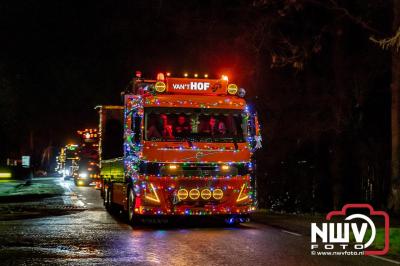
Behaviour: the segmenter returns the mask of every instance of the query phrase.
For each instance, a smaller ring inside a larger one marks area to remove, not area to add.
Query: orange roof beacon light
[[[164,73],[158,73],[157,76],[157,81],[164,81],[165,79]]]

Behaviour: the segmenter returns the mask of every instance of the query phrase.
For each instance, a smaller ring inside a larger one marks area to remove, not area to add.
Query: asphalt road
[[[145,225],[134,227],[129,226],[119,217],[108,214],[103,207],[99,192],[91,187],[75,187],[71,181],[60,181],[66,189],[76,193],[70,193],[86,206],[87,210],[65,215],[6,221],[0,221],[0,265],[184,265],[365,265],[394,265],[372,257],[356,256],[311,256],[309,247],[310,243],[309,237],[296,235],[265,225],[254,223],[247,223],[235,228],[206,226],[191,226],[183,224],[161,228],[156,225]]]

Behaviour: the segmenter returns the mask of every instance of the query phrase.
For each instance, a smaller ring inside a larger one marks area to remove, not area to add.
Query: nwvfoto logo
[[[387,253],[389,249],[389,217],[386,212],[380,211],[375,211],[371,205],[367,204],[346,204],[341,211],[333,211],[327,214],[326,219],[328,221],[320,224],[314,223],[311,224],[311,250],[313,250],[311,254],[316,254],[314,250],[324,251],[338,249],[342,251],[352,250],[359,251],[366,255],[383,255]],[[371,218],[373,216],[383,218],[384,222],[385,238],[385,244],[383,250],[367,250],[375,241],[377,232],[375,224]],[[369,215],[358,213],[347,215],[347,211],[351,209],[354,211],[355,209],[364,210],[369,210]],[[344,218],[342,222],[333,222],[331,221],[333,217]],[[353,244],[350,242],[351,232],[354,238]]]

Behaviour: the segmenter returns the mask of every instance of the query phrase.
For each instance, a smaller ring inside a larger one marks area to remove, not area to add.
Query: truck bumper
[[[164,177],[148,176],[136,182],[135,187],[136,200],[135,205],[135,213],[139,215],[161,215],[176,216],[199,215],[245,215],[255,210],[253,188],[252,188],[249,175],[244,176],[224,177],[203,177],[199,178],[187,177]]]

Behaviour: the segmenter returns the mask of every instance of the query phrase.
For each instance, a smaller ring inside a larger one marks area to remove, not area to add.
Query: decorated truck
[[[76,185],[89,185],[95,183],[95,184],[99,183],[99,171],[100,173],[99,164],[98,146],[99,144],[99,135],[96,129],[88,128],[90,129],[78,130],[77,132],[80,138],[80,144],[78,148],[77,159],[77,164],[78,168],[74,176],[74,181]]]
[[[175,78],[160,72],[154,80],[142,79],[140,72],[132,82],[132,87],[124,92],[124,106],[99,106],[100,122],[100,162],[102,186],[101,194],[107,210],[119,209],[125,211],[131,224],[142,217],[201,216],[219,216],[229,223],[244,222],[256,206],[256,197],[253,152],[261,146],[261,136],[256,114],[251,111],[244,98],[245,90],[230,82],[225,75],[221,79],[197,78]]]

